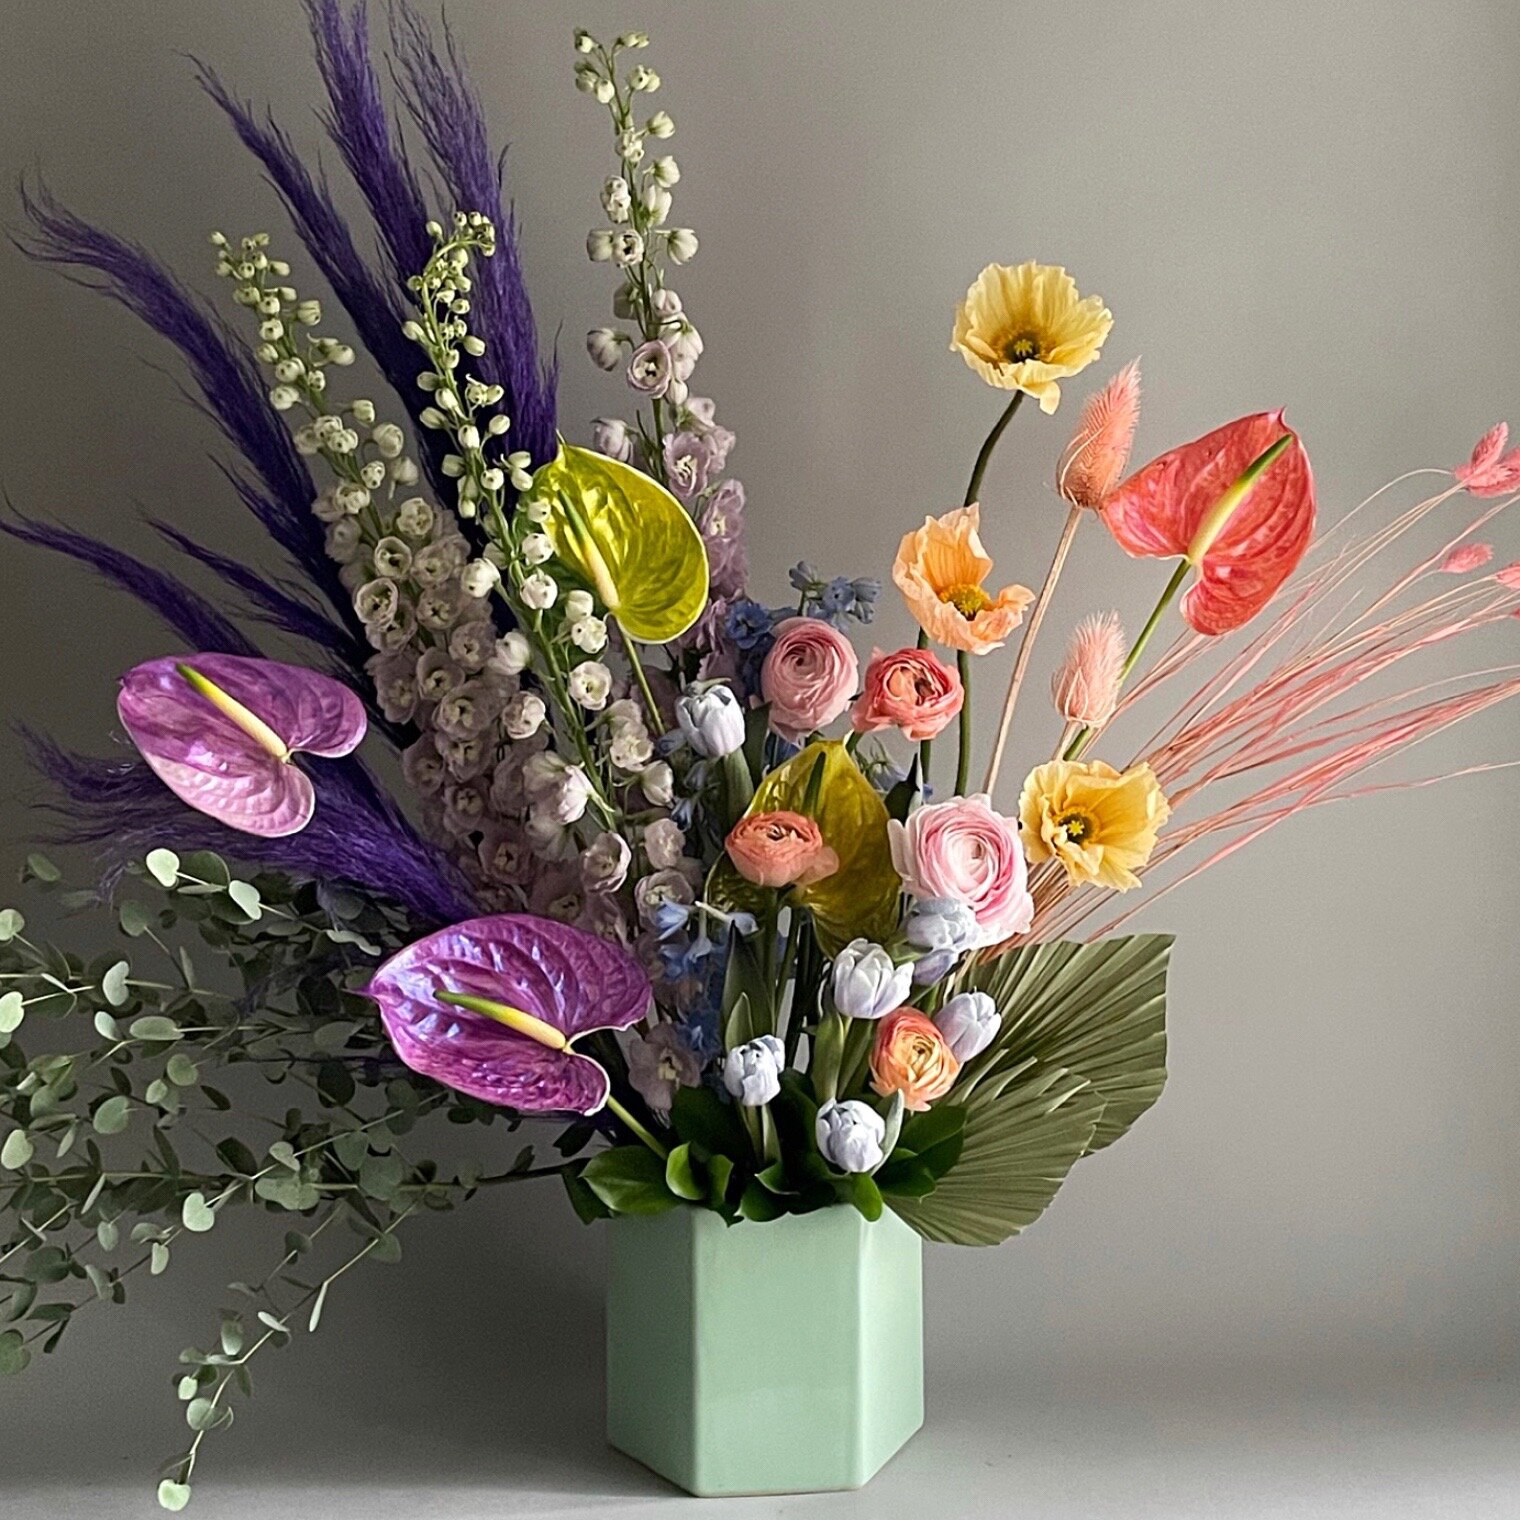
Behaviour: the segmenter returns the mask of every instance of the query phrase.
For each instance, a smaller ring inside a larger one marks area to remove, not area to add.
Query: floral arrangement
[[[100,761],[31,739],[57,793],[55,837],[101,856],[104,879],[73,893],[39,852],[22,877],[72,911],[112,915],[127,952],[86,959],[30,936],[17,908],[0,913],[0,1372],[19,1372],[94,1301],[114,1303],[235,1206],[273,1215],[279,1244],[206,1345],[184,1350],[177,1382],[191,1441],[164,1469],[159,1502],[182,1509],[207,1435],[229,1424],[258,1352],[317,1330],[332,1286],[359,1260],[396,1261],[404,1229],[487,1188],[556,1176],[583,1220],[698,1207],[742,1228],[830,1207],[895,1213],[929,1240],[996,1244],[1038,1217],[1075,1163],[1121,1136],[1162,1091],[1167,936],[1119,935],[1139,887],[1168,891],[1290,816],[1379,788],[1360,779],[1383,760],[1519,691],[1514,665],[1439,682],[1401,679],[1404,659],[1517,614],[1520,566],[1494,571],[1482,530],[1520,488],[1520,458],[1500,426],[1427,498],[1389,517],[1371,498],[1316,540],[1315,488],[1305,447],[1277,409],[1229,421],[1127,473],[1139,421],[1140,371],[1127,363],[1088,398],[1053,467],[1065,518],[1038,593],[998,572],[978,533],[994,449],[1028,397],[1051,418],[1064,386],[1103,359],[1114,317],[1059,267],[988,265],[957,308],[950,346],[1001,401],[959,506],[904,525],[891,579],[921,630],[916,646],[862,653],[882,582],[796,566],[784,607],[751,596],[734,436],[696,385],[704,343],[673,282],[699,243],[671,218],[681,177],[643,36],[575,37],[575,84],[609,111],[616,159],[586,251],[610,271],[612,323],[587,334],[590,359],[627,383],[626,413],[591,423],[587,448],[563,439],[494,152],[452,38],[440,47],[405,3],[392,9],[386,92],[362,4],[308,0],[330,136],[374,219],[379,254],[366,259],[328,191],[283,135],[204,68],[200,80],[282,196],[300,243],[345,313],[333,326],[267,235],[211,238],[230,305],[207,305],[144,252],[28,190],[29,251],[121,301],[178,350],[227,446],[228,500],[255,514],[287,562],[277,575],[225,558],[199,520],[156,523],[168,544],[217,580],[215,597],[73,530],[12,514],[6,532],[84,561],[163,616],[170,652],[123,674],[116,712],[128,746]],[[1081,616],[1041,711],[1023,684],[1075,535],[1089,522],[1135,559],[1166,561],[1154,611],[1133,638],[1103,609]],[[545,1117],[558,1132],[506,1150],[490,1173],[427,1158],[438,1123],[505,1128]],[[1389,573],[1410,533],[1468,496],[1493,501]],[[990,683],[1003,704],[990,755],[975,753],[971,692]],[[361,345],[395,394],[383,404],[353,394],[344,376]],[[300,664],[268,659],[254,628],[304,646]],[[1032,755],[1015,796],[1006,767],[1014,740]],[[399,756],[395,793],[361,755]],[[1121,721],[1145,705],[1144,742],[1120,741]],[[406,156],[402,120],[431,163]]]

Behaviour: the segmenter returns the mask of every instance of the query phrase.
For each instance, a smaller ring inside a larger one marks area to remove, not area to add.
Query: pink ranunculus
[[[854,696],[858,678],[858,659],[846,635],[820,619],[798,616],[783,620],[776,628],[775,641],[761,668],[762,697],[770,706],[770,724],[773,730],[791,743],[802,743],[810,734],[829,725],[845,711]]]
[[[907,648],[890,654],[874,649],[865,673],[863,690],[852,709],[852,725],[859,734],[896,726],[911,741],[920,742],[934,738],[959,714],[964,701],[964,689],[956,670],[927,649]]]
[[[920,899],[948,898],[970,907],[986,943],[993,943],[1029,929],[1034,906],[1027,886],[1027,865],[1015,822],[994,812],[986,795],[975,795],[920,807],[905,823],[889,822],[892,861],[909,894]]]
[[[753,884],[772,889],[809,885],[838,871],[839,856],[824,840],[816,821],[789,811],[754,813],[740,820],[725,840],[725,848],[738,873]]]

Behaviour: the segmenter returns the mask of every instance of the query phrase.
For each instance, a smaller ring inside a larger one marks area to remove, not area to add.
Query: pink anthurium
[[[1307,454],[1279,410],[1245,417],[1154,459],[1124,482],[1101,504],[1103,518],[1123,550],[1136,557],[1182,557],[1198,574],[1180,602],[1183,617],[1197,632],[1212,636],[1230,632],[1256,616],[1299,563],[1309,544],[1315,524],[1314,482]]]
[[[124,674],[117,703],[119,717],[136,747],[163,782],[188,805],[239,831],[267,837],[293,834],[306,826],[314,812],[315,796],[312,780],[292,760],[299,751],[332,758],[352,752],[366,732],[366,718],[360,698],[340,682],[308,669],[250,657],[201,653],[147,661]]]
[[[481,1100],[523,1112],[572,1112],[590,1116],[608,1105],[623,1117],[602,1064],[571,1049],[574,1039],[597,1030],[628,1028],[648,1012],[652,992],[645,972],[629,951],[575,927],[530,915],[503,914],[473,919],[438,931],[404,948],[383,965],[364,991],[380,1005],[382,1020],[397,1054],[410,1069]]]

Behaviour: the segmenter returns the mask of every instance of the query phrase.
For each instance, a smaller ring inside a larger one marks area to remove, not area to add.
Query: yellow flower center
[[[1005,363],[1016,364],[1038,360],[1041,355],[1041,346],[1038,338],[1031,334],[1025,333],[1014,337],[1008,341],[1004,348]]]
[[[940,600],[956,608],[967,621],[972,621],[980,613],[991,605],[991,599],[980,585],[966,583],[950,587],[940,593]]]
[[[1095,821],[1087,815],[1077,812],[1069,812],[1056,819],[1057,827],[1062,830],[1068,843],[1077,846],[1083,845],[1095,831]]]

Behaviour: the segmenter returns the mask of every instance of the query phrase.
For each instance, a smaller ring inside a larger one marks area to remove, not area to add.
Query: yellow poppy
[[[1015,266],[988,265],[977,278],[957,310],[951,345],[988,383],[1002,389],[1023,391],[1037,399],[1043,412],[1054,413],[1060,401],[1059,380],[1075,375],[1097,358],[1114,320],[1099,296],[1080,298],[1075,282],[1063,268],[1028,262]]]
[[[1170,807],[1149,764],[1142,764],[1122,774],[1103,762],[1052,761],[1036,768],[1027,779],[1019,802],[1022,840],[1029,863],[1058,859],[1073,883],[1092,883],[1123,892],[1141,884],[1136,871],[1147,863],[1155,846],[1158,830],[1170,814]]]

